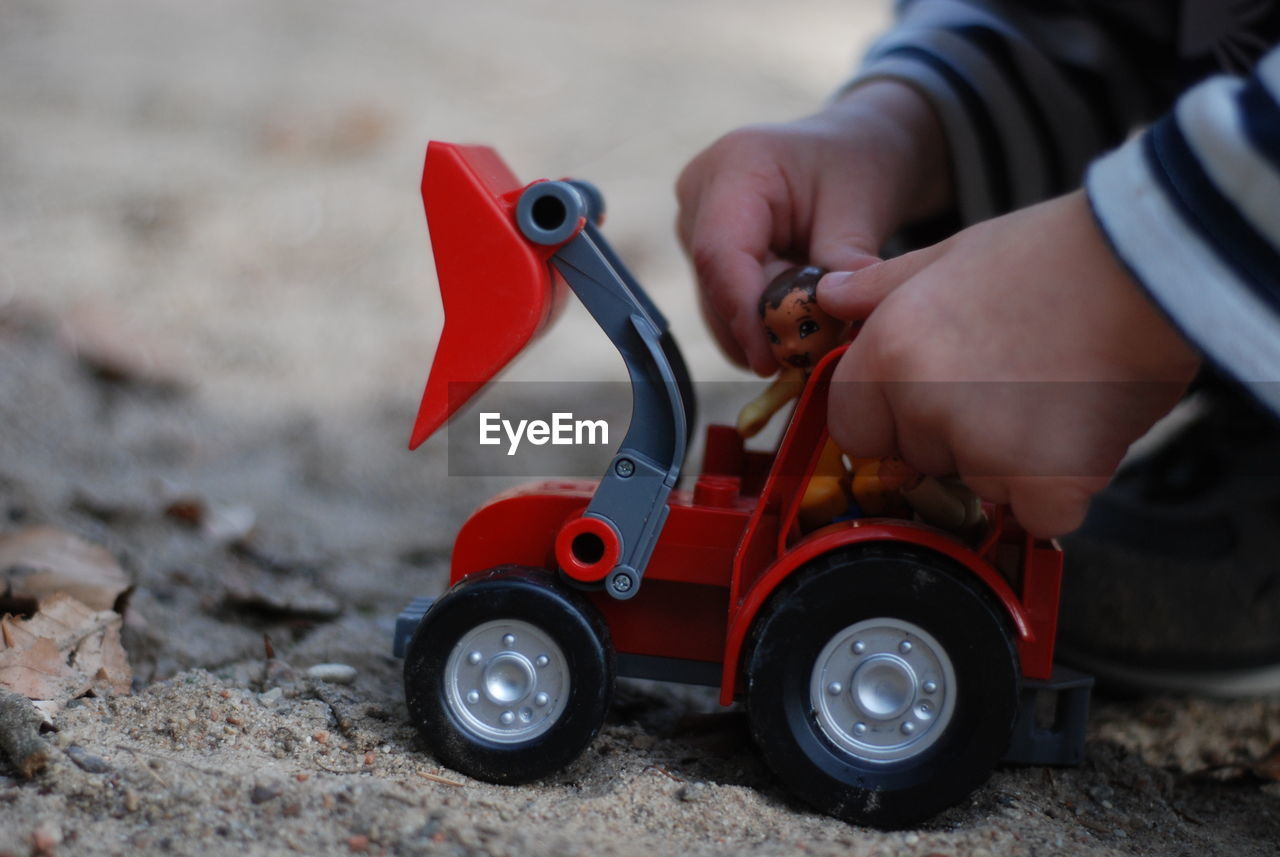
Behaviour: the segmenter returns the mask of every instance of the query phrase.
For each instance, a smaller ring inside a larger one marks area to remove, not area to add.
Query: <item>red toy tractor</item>
[[[761,753],[785,785],[819,810],[855,822],[893,828],[921,820],[971,794],[998,762],[1073,763],[1080,759],[1091,679],[1053,668],[1062,556],[1056,545],[1027,535],[1002,507],[988,506],[986,532],[973,543],[905,519],[864,517],[802,532],[799,503],[827,436],[826,400],[838,348],[814,369],[775,452],[747,451],[733,427],[708,426],[703,468],[689,491],[677,487],[693,422],[693,388],[666,321],[599,234],[603,200],[590,185],[572,181],[519,183],[492,149],[431,143],[422,184],[446,318],[410,446],[418,446],[501,370],[551,319],[568,286],[623,354],[634,394],[631,425],[601,480],[530,483],[501,494],[475,512],[458,533],[452,554],[450,588],[440,599],[416,599],[400,617],[394,649],[403,656],[407,709],[430,750],[443,764],[496,784],[532,781],[571,763],[599,732],[618,675],[718,686],[722,704],[744,703]],[[1057,694],[1051,722],[1037,722],[1038,697]]]

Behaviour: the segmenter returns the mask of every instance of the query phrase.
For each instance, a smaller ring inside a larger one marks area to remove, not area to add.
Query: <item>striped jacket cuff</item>
[[[1211,361],[1248,387],[1257,399],[1280,415],[1280,51],[1272,50],[1249,79],[1217,78],[1197,86],[1180,100],[1175,110],[1145,133],[1093,164],[1085,184],[1094,213],[1118,256],[1170,319]]]

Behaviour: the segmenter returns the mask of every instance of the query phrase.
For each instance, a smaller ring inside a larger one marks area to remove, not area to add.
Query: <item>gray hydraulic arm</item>
[[[619,600],[636,595],[646,566],[667,517],[667,497],[678,479],[694,418],[694,403],[688,371],[664,318],[594,225],[603,217],[603,199],[595,188],[585,182],[538,182],[524,191],[517,205],[517,224],[526,238],[541,245],[557,245],[572,236],[550,260],[622,356],[630,378],[633,401],[631,422],[584,515],[604,520],[619,534],[621,545],[619,559],[605,579],[605,590]]]

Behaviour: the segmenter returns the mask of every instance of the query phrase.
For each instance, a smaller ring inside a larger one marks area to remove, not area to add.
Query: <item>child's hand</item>
[[[876,262],[880,246],[904,221],[941,211],[950,198],[949,168],[940,126],[925,99],[905,84],[883,79],[860,86],[819,114],[785,124],[746,127],[722,138],[687,165],[677,184],[679,236],[696,269],[704,315],[722,348],[736,362],[746,364],[763,376],[777,370],[758,322],[756,302],[767,280],[765,266],[784,258],[848,272]]]
[[[1010,503],[1020,522],[1035,535],[1052,536],[1072,530],[1082,521],[1090,496],[1106,484],[1129,445],[1174,405],[1199,365],[1199,358],[1124,271],[1092,219],[1082,191],[968,228],[940,244],[852,273],[830,273],[818,287],[818,303],[833,316],[866,322],[835,370],[829,413],[831,434],[840,447],[862,457],[900,454],[910,465],[929,475],[957,474],[985,500]]]

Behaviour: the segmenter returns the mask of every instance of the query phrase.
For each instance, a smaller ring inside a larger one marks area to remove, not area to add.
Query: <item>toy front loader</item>
[[[420,444],[482,388],[547,325],[571,289],[622,354],[633,390],[632,422],[601,480],[533,482],[504,492],[473,512],[454,539],[449,589],[440,599],[417,599],[398,621],[394,653],[405,656],[405,693],[410,716],[437,760],[491,783],[522,783],[558,771],[579,756],[604,724],[617,674],[718,686],[722,703],[744,702],[757,745],[779,778],[814,807],[854,822],[890,827],[917,822],[971,794],[1000,760],[1068,764],[1080,759],[1090,680],[1058,673],[1052,661],[1062,560],[1058,547],[1023,532],[1003,508],[993,507],[987,534],[975,544],[909,520],[882,517],[845,520],[806,533],[797,520],[799,504],[827,438],[826,402],[839,348],[814,367],[776,452],[747,451],[734,428],[709,426],[704,467],[691,491],[676,489],[694,416],[689,377],[665,320],[598,233],[604,203],[591,186],[570,180],[520,184],[491,149],[431,143],[422,184],[446,318],[410,446]],[[1048,729],[1035,722],[1037,693],[1056,694],[1059,718]]]

